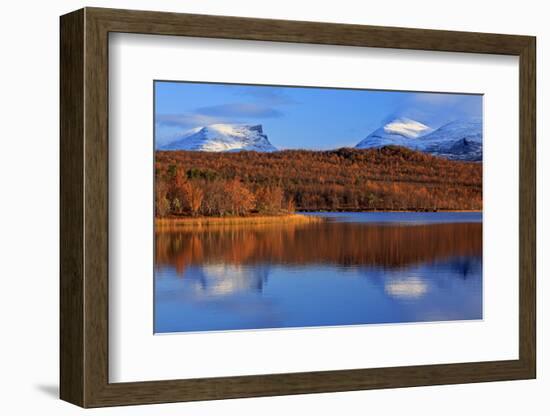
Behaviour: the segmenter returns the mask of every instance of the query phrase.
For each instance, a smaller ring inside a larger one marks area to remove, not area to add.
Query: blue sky
[[[278,148],[330,149],[348,146],[352,147],[381,125],[395,117],[408,117],[434,128],[461,117],[482,117],[482,96],[457,94],[315,88],[177,82],[155,81],[155,133],[157,146],[165,144],[184,132],[195,127],[218,123],[261,124],[271,143]]]

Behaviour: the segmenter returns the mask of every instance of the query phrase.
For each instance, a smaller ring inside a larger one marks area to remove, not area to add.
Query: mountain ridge
[[[473,117],[472,118],[458,119],[445,124],[429,134],[423,137],[424,147],[424,151],[431,154],[453,160],[482,161],[482,119]]]
[[[391,145],[403,146],[413,150],[417,150],[416,140],[424,135],[433,131],[430,127],[415,120],[403,117],[399,117],[386,123],[371,133],[365,138],[358,143],[355,147],[360,149],[365,148],[381,147]]]
[[[195,128],[184,133],[174,140],[169,143],[159,147],[158,150],[186,150],[216,152],[247,151],[255,151],[270,152],[275,151],[278,149],[271,144],[267,136],[264,132],[261,124],[254,125],[248,124],[225,124],[219,123]]]
[[[391,145],[399,146],[452,160],[473,161],[482,161],[482,123],[481,118],[471,117],[451,121],[435,129],[414,120],[406,118],[397,118],[379,128],[358,143],[355,147],[359,149],[378,148]]]
[[[399,117],[388,122],[372,132],[354,147],[360,149],[381,148],[387,146],[399,146],[451,160],[468,161],[481,161],[483,152],[482,145],[482,119],[477,117],[464,118],[451,121],[435,129],[418,121],[403,117]],[[179,150],[213,152],[234,152],[245,151],[272,152],[280,150],[273,146],[264,132],[261,124],[225,124],[219,123],[194,128],[182,134],[167,144],[158,147],[157,150]]]

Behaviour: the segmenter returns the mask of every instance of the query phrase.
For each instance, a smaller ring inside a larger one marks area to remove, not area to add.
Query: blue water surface
[[[331,218],[327,223],[300,226],[276,225],[268,227],[232,228],[179,232],[157,235],[157,255],[155,275],[155,332],[159,333],[379,324],[482,319],[482,297],[481,213],[375,213],[308,213]]]
[[[340,222],[375,223],[406,224],[428,224],[451,223],[482,223],[482,212],[303,212],[304,215],[320,216]]]

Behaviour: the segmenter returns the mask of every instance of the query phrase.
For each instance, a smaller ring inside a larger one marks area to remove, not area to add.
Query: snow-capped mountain
[[[165,145],[160,147],[160,150],[186,150],[216,152],[239,151],[250,151],[269,152],[278,150],[269,142],[268,137],[264,133],[261,125],[214,124],[209,126],[199,127],[191,130],[181,135],[171,142]]]
[[[426,136],[422,137],[423,147],[424,151],[432,154],[454,160],[482,161],[482,120],[479,118],[467,118],[469,119],[456,120],[446,124]]]
[[[428,133],[432,132],[431,128],[417,121],[406,118],[397,118],[377,129],[356,145],[356,148],[374,148],[392,145],[402,146],[416,150],[420,150],[418,148],[420,141],[416,139]]]
[[[404,118],[399,118],[388,123],[376,130],[356,145],[356,148],[376,148],[391,145],[396,145],[406,147],[412,150],[420,151],[453,160],[482,161],[482,122],[480,118],[469,118],[452,121],[434,130],[419,122]]]

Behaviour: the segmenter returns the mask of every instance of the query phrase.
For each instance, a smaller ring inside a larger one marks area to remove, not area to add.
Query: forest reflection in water
[[[324,223],[211,226],[155,233],[155,332],[169,332],[339,325],[477,319],[482,318],[482,222],[432,223],[411,225],[388,223],[380,224],[339,221],[329,221]]]

